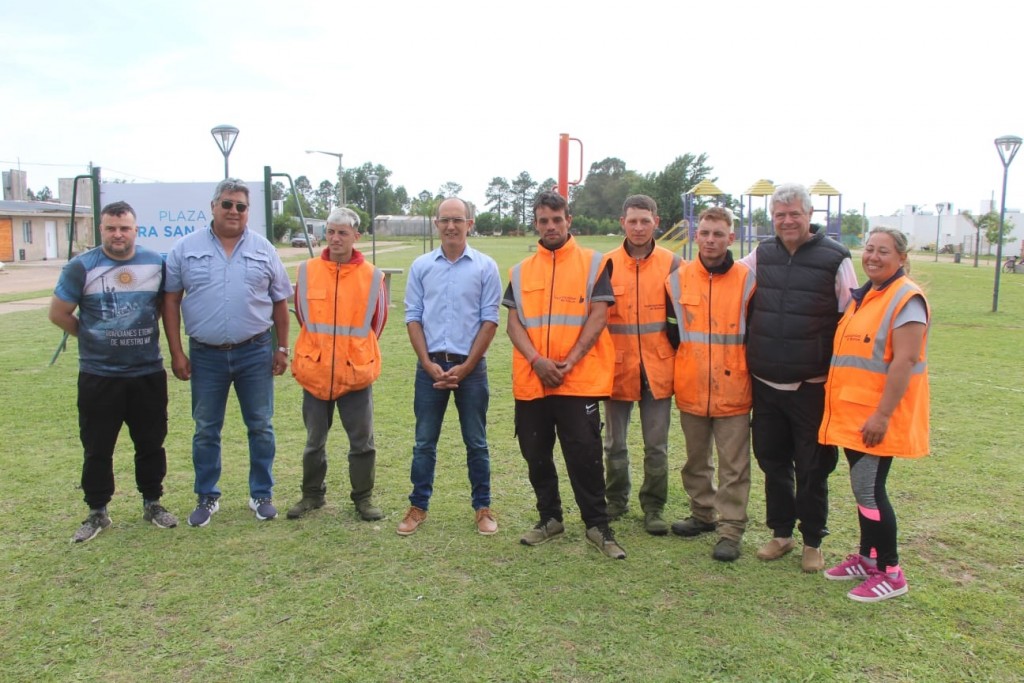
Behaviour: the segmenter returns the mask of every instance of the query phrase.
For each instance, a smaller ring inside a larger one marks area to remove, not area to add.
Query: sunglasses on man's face
[[[248,205],[244,203],[240,202],[234,202],[230,200],[224,200],[220,202],[221,208],[229,212],[232,208],[236,208],[238,213],[243,213],[247,211]]]

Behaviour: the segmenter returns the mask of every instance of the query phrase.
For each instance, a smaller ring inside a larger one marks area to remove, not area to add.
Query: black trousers
[[[137,488],[145,500],[158,500],[163,493],[162,482],[166,474],[166,455],[163,445],[167,432],[167,413],[168,397],[166,371],[136,377],[109,377],[80,372],[78,382],[78,402],[80,437],[85,451],[81,483],[86,504],[91,508],[99,508],[109,504],[114,492],[113,453],[122,424],[127,424],[135,449],[135,474]]]
[[[529,478],[537,498],[537,509],[542,521],[553,518],[563,522],[563,512],[559,490],[558,477],[553,454],[556,435],[560,444],[571,486],[582,518],[587,528],[608,523],[605,491],[599,399],[562,396],[551,396],[540,399],[515,402],[515,428],[521,452],[528,466]]]
[[[818,444],[818,432],[824,410],[824,384],[803,382],[796,391],[779,390],[753,379],[753,396],[752,442],[755,458],[765,476],[766,524],[778,538],[791,536],[798,520],[804,544],[818,548],[827,534],[828,498],[828,478],[838,463],[838,448]]]

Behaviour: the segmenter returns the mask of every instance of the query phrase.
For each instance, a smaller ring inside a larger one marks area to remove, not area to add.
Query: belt
[[[466,355],[455,354],[444,352],[434,352],[427,354],[430,360],[436,363],[440,363],[444,362],[460,364],[465,362],[468,359]]]
[[[266,333],[266,330],[253,336],[243,341],[236,343],[229,343],[217,345],[203,342],[193,337],[191,341],[201,346],[206,348],[224,351],[231,350],[251,344]]]

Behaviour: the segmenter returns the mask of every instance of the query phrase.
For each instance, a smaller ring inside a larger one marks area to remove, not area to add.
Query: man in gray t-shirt
[[[78,339],[79,355],[78,401],[80,437],[85,451],[81,484],[90,513],[72,539],[76,543],[88,541],[112,524],[106,508],[114,492],[113,453],[121,426],[127,424],[135,449],[136,485],[143,498],[144,519],[163,529],[177,526],[177,519],[159,504],[166,470],[166,456],[163,443],[167,433],[167,381],[159,346],[159,321],[164,265],[159,254],[134,245],[138,233],[134,209],[123,201],[104,206],[101,213],[101,246],[72,259],[62,271],[50,305],[49,318],[57,326]]]

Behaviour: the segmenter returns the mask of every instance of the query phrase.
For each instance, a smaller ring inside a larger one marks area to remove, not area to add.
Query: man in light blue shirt
[[[415,437],[411,470],[412,492],[409,497],[411,506],[396,530],[399,535],[411,535],[426,518],[433,487],[437,443],[450,396],[454,394],[463,438],[467,451],[467,463],[477,531],[485,535],[496,534],[497,526],[491,511],[489,452],[486,437],[486,418],[489,396],[485,354],[497,330],[501,292],[500,276],[494,259],[468,246],[466,239],[474,224],[469,207],[462,199],[452,197],[440,203],[434,221],[441,239],[441,247],[416,259],[410,268],[405,298],[407,332],[418,359],[414,389]]]
[[[273,407],[273,375],[280,375],[288,368],[289,300],[293,288],[274,246],[263,236],[247,229],[249,188],[240,180],[228,178],[217,185],[211,206],[213,218],[209,229],[199,230],[178,241],[168,255],[164,312],[165,331],[175,377],[192,382],[192,414],[196,426],[193,442],[193,459],[198,505],[187,520],[190,526],[206,526],[219,507],[221,463],[221,434],[229,389],[233,383],[247,429],[250,458],[249,505],[258,520],[272,519],[278,514],[272,502],[272,467],[275,454],[275,437],[272,425]],[[183,316],[189,343],[189,355],[184,353],[179,330]],[[273,349],[271,327],[275,326],[279,347]]]

